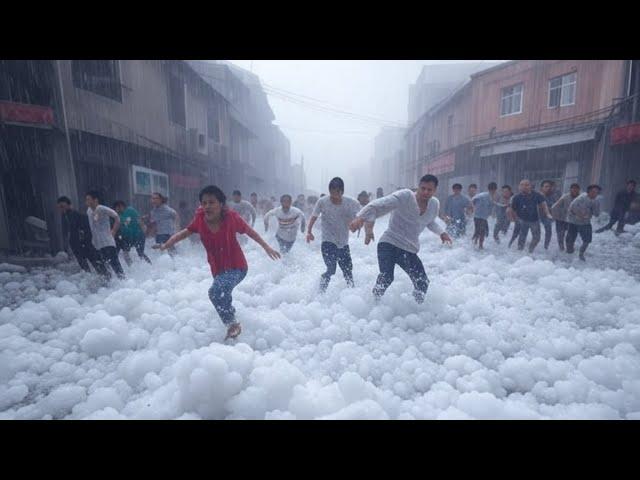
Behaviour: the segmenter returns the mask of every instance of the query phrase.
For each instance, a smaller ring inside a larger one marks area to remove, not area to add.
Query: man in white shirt
[[[278,221],[278,229],[276,233],[276,238],[280,247],[280,253],[285,254],[291,249],[297,237],[297,227],[300,225],[301,232],[304,233],[306,223],[304,213],[299,209],[292,206],[292,199],[291,195],[286,194],[281,196],[281,206],[273,209],[265,214],[264,219],[265,232],[268,231],[270,217],[275,217]]]
[[[234,190],[232,194],[232,201],[228,204],[230,208],[239,213],[245,222],[253,228],[254,226],[257,214],[256,210],[250,202],[242,199],[242,193],[238,190]],[[247,244],[247,236],[243,234],[237,234],[238,241],[242,245]]]
[[[115,237],[120,227],[120,219],[118,213],[105,205],[101,205],[99,200],[100,194],[96,191],[88,191],[85,198],[87,208],[87,214],[92,237],[92,241],[93,245],[100,254],[100,261],[103,265],[108,277],[111,275],[106,268],[107,260],[116,274],[121,279],[125,278],[123,269],[119,261],[116,248]],[[110,224],[110,218],[115,220],[112,228]]]
[[[439,235],[443,243],[452,244],[451,238],[436,222],[439,212],[439,201],[434,195],[437,189],[438,179],[432,175],[426,175],[421,178],[416,192],[406,189],[397,191],[392,194],[373,201],[361,209],[350,225],[351,232],[365,226],[365,244],[369,244],[373,237],[373,226],[376,218],[391,212],[390,224],[378,242],[378,260],[380,272],[373,293],[376,299],[381,298],[394,279],[394,271],[396,263],[408,274],[414,286],[413,296],[418,304],[423,302],[429,283],[423,264],[417,254],[420,248],[419,235],[426,228]]]
[[[592,231],[591,218],[600,216],[600,204],[597,198],[601,191],[601,187],[596,184],[587,186],[587,192],[579,195],[570,203],[567,212],[566,220],[568,224],[568,228],[566,236],[566,251],[571,255],[574,251],[574,247],[577,236],[580,235],[582,242],[579,252],[579,256],[580,260],[585,261],[585,252],[592,239]]]
[[[322,241],[321,248],[323,259],[327,268],[326,272],[321,277],[320,289],[323,293],[328,286],[330,279],[336,272],[336,264],[340,266],[348,286],[354,287],[352,271],[353,267],[348,243],[349,239],[349,224],[355,217],[360,208],[360,204],[353,198],[344,195],[344,182],[340,177],[334,177],[329,184],[329,196],[322,196],[316,204],[309,223],[307,235],[307,242],[312,242],[315,238],[311,231],[317,219],[321,216]]]

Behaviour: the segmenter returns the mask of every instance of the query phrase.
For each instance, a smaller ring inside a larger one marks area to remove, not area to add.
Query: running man
[[[496,243],[500,244],[499,234],[501,231],[504,236],[507,232],[511,222],[507,212],[513,193],[510,185],[503,185],[501,189],[501,197],[494,203],[496,215],[496,223],[495,223],[493,236]]]
[[[474,208],[474,234],[472,239],[474,244],[478,244],[480,250],[482,250],[485,237],[487,237],[489,233],[488,219],[494,208],[495,196],[497,189],[497,185],[494,181],[488,184],[488,191],[475,195],[472,201]]]
[[[547,207],[550,211],[552,206],[557,202],[561,195],[555,190],[555,182],[548,180],[544,180],[541,184],[540,192],[544,197]],[[541,218],[545,233],[544,248],[548,249],[552,236],[552,228],[553,220],[544,216]]]
[[[312,230],[316,221],[321,215],[321,223],[322,237],[321,250],[327,270],[321,275],[320,291],[325,292],[332,276],[336,273],[336,263],[340,266],[346,282],[349,287],[354,287],[352,261],[349,248],[349,224],[355,217],[360,208],[360,204],[354,199],[344,195],[344,182],[340,177],[334,177],[329,184],[329,196],[322,196],[317,202],[308,225],[308,229],[306,238],[307,244],[315,239]]]
[[[601,233],[610,229],[617,222],[618,222],[615,233],[617,236],[624,231],[625,217],[626,212],[629,211],[631,203],[633,203],[637,197],[635,190],[637,185],[635,180],[628,180],[626,183],[626,188],[618,192],[615,197],[613,209],[611,210],[609,223],[596,231],[596,233]]]
[[[119,216],[115,211],[108,207],[100,204],[100,194],[96,191],[90,191],[86,193],[85,199],[87,207],[87,215],[92,237],[92,243],[95,248],[100,254],[100,260],[105,268],[106,277],[110,279],[111,275],[106,268],[107,260],[120,280],[125,278],[123,269],[119,261],[116,248],[115,236],[120,227],[120,220]],[[112,229],[110,223],[110,217],[115,221]]]
[[[304,194],[299,194],[296,200],[293,204],[294,207],[300,209],[298,210],[302,210],[304,209],[306,205],[306,201],[305,196]]]
[[[243,219],[243,220],[253,228],[255,224],[257,213],[255,209],[250,202],[242,199],[242,193],[238,190],[234,190],[232,194],[232,200],[229,204],[229,208],[237,212]],[[246,245],[248,241],[246,236],[242,235],[238,235],[238,240],[241,245]]]
[[[597,185],[588,185],[587,192],[579,195],[570,203],[567,215],[568,228],[566,238],[566,249],[567,253],[572,254],[574,250],[575,241],[579,233],[582,243],[579,252],[579,256],[580,260],[585,261],[584,254],[589,244],[592,240],[592,232],[591,217],[600,215],[600,204],[597,197],[601,191],[601,187]]]
[[[301,233],[304,233],[306,224],[305,215],[300,209],[291,206],[292,202],[291,195],[286,194],[281,196],[281,206],[271,210],[265,214],[264,218],[265,234],[268,230],[270,218],[275,216],[278,222],[279,226],[276,234],[276,238],[279,244],[281,254],[285,254],[289,252],[297,238],[297,228],[300,224]]]
[[[258,212],[258,196],[256,192],[252,192],[250,195],[250,202],[253,208]]]
[[[568,230],[567,215],[569,206],[574,199],[577,198],[580,193],[580,184],[575,183],[570,186],[570,191],[553,204],[551,208],[551,213],[556,225],[556,233],[558,244],[560,251],[565,251],[565,236]]]
[[[103,262],[101,262],[99,253],[92,244],[92,235],[87,215],[79,212],[72,207],[71,201],[67,196],[62,196],[57,199],[57,206],[62,215],[62,227],[63,239],[69,246],[80,267],[86,272],[90,272],[89,261],[99,275],[107,276],[107,272]]]
[[[154,192],[151,197],[151,201],[153,206],[149,216],[151,224],[155,229],[156,234],[155,238],[156,246],[165,243],[176,231],[176,227],[178,220],[178,215],[176,211],[167,205],[167,198],[158,192]],[[172,256],[175,255],[175,248],[171,248],[168,253]]]
[[[120,220],[120,228],[116,237],[116,255],[121,249],[126,263],[130,266],[132,263],[129,253],[132,246],[135,248],[139,257],[148,263],[152,262],[144,252],[146,238],[143,225],[138,212],[133,207],[127,206],[124,201],[120,200],[113,203],[113,209],[119,214]]]
[[[362,207],[366,206],[370,201],[370,199],[369,195],[366,191],[362,190],[358,195],[357,199],[359,203]]]
[[[447,224],[447,232],[456,238],[464,236],[466,232],[466,214],[471,214],[473,209],[471,200],[466,196],[462,194],[462,185],[457,183],[452,186],[453,194],[448,196],[445,203],[443,219]]]
[[[532,191],[532,184],[528,179],[524,179],[519,183],[520,192],[512,198],[511,205],[508,210],[510,215],[517,217],[519,231],[518,240],[518,250],[523,250],[529,230],[532,232],[532,237],[529,247],[529,253],[532,253],[539,242],[541,237],[540,218],[540,209],[545,217],[551,218],[547,205],[543,196],[538,192]]]
[[[203,245],[207,253],[207,259],[214,279],[213,284],[209,290],[209,297],[224,324],[228,328],[225,340],[229,338],[236,338],[241,332],[240,323],[235,320],[235,309],[232,304],[232,291],[246,276],[248,267],[245,257],[236,237],[237,233],[246,234],[262,247],[270,258],[274,260],[280,258],[280,254],[269,246],[256,231],[251,228],[238,213],[226,205],[226,197],[220,188],[211,185],[202,189],[199,195],[201,205],[196,212],[194,219],[188,227],[175,234],[159,247],[162,251],[171,248],[177,243],[188,237],[193,233],[199,233]]]
[[[424,229],[428,228],[440,237],[442,242],[450,245],[452,241],[448,234],[444,232],[436,220],[439,213],[439,202],[435,195],[438,183],[437,177],[428,174],[421,178],[416,193],[409,189],[399,190],[389,195],[373,201],[360,210],[349,226],[353,232],[365,225],[365,244],[369,244],[373,238],[373,226],[376,219],[391,212],[388,228],[381,237],[377,247],[378,262],[380,272],[373,290],[374,299],[379,300],[394,280],[394,270],[396,264],[405,271],[412,281],[414,288],[413,295],[417,303],[422,303],[428,289],[429,281],[422,262],[417,254],[420,248],[419,237]]]

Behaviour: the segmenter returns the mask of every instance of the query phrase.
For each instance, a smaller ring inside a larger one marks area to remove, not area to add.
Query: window
[[[134,194],[145,195],[150,195],[154,192],[158,192],[169,198],[168,177],[166,174],[150,169],[134,165],[132,168],[134,179]]]
[[[563,106],[571,105],[575,104],[576,84],[577,74],[575,73],[568,74],[553,78],[549,82],[549,98],[548,107],[553,108]]]
[[[120,102],[122,101],[122,89],[120,79],[119,64],[117,60],[72,60],[72,76],[74,86]]]
[[[453,115],[449,115],[448,117],[447,126],[447,144],[450,148],[452,145],[453,125]]]
[[[217,105],[212,105],[209,111],[207,121],[207,129],[208,137],[216,143],[221,143],[220,136],[220,128],[219,111]]]
[[[504,116],[522,113],[522,103],[523,83],[502,89],[501,102],[501,116]]]
[[[185,88],[183,80],[175,74],[171,73],[169,75],[168,93],[169,97],[168,99],[169,103],[169,119],[173,122],[185,127],[186,127],[186,117],[185,94]]]

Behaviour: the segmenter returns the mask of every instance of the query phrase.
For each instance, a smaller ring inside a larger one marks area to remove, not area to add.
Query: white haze
[[[234,64],[253,71],[266,86],[319,100],[349,112],[381,118],[393,125],[407,125],[408,86],[416,81],[424,64],[472,62],[482,66],[483,60],[380,60],[367,61],[329,60],[231,60]],[[273,122],[279,125],[290,141],[292,163],[299,163],[304,154],[307,188],[321,192],[326,189],[326,183],[332,176],[341,176],[345,180],[347,193],[353,194],[361,189],[374,187],[363,184],[353,177],[352,169],[368,163],[373,155],[373,140],[382,125],[315,110],[294,101],[270,94],[268,98],[276,118]]]

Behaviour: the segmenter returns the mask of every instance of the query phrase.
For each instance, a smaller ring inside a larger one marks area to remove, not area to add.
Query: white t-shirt
[[[109,217],[116,219],[119,218],[118,213],[106,206],[102,205],[98,205],[95,210],[88,208],[87,213],[90,228],[92,235],[92,242],[94,246],[98,250],[102,248],[111,246],[116,247],[115,240],[111,233],[111,227]]]
[[[287,212],[284,212],[281,206],[271,210],[265,214],[264,220],[267,225],[270,219],[270,218],[275,216],[279,224],[276,236],[287,242],[292,242],[296,240],[298,228],[305,219],[304,213],[298,208],[291,206]]]
[[[391,212],[388,228],[380,238],[378,242],[386,242],[411,253],[418,253],[420,247],[419,236],[425,228],[428,228],[438,236],[444,232],[436,221],[439,211],[439,200],[433,196],[429,201],[425,212],[420,216],[420,209],[413,191],[409,189],[403,189],[381,198],[374,200],[360,210],[357,216],[368,222],[374,222],[376,218]]]
[[[327,242],[334,243],[338,248],[342,248],[348,244],[349,238],[349,224],[355,217],[362,206],[354,199],[345,195],[342,198],[341,203],[337,205],[331,202],[330,196],[326,196],[319,199],[313,211],[312,216],[317,217],[321,216],[322,241]]]

